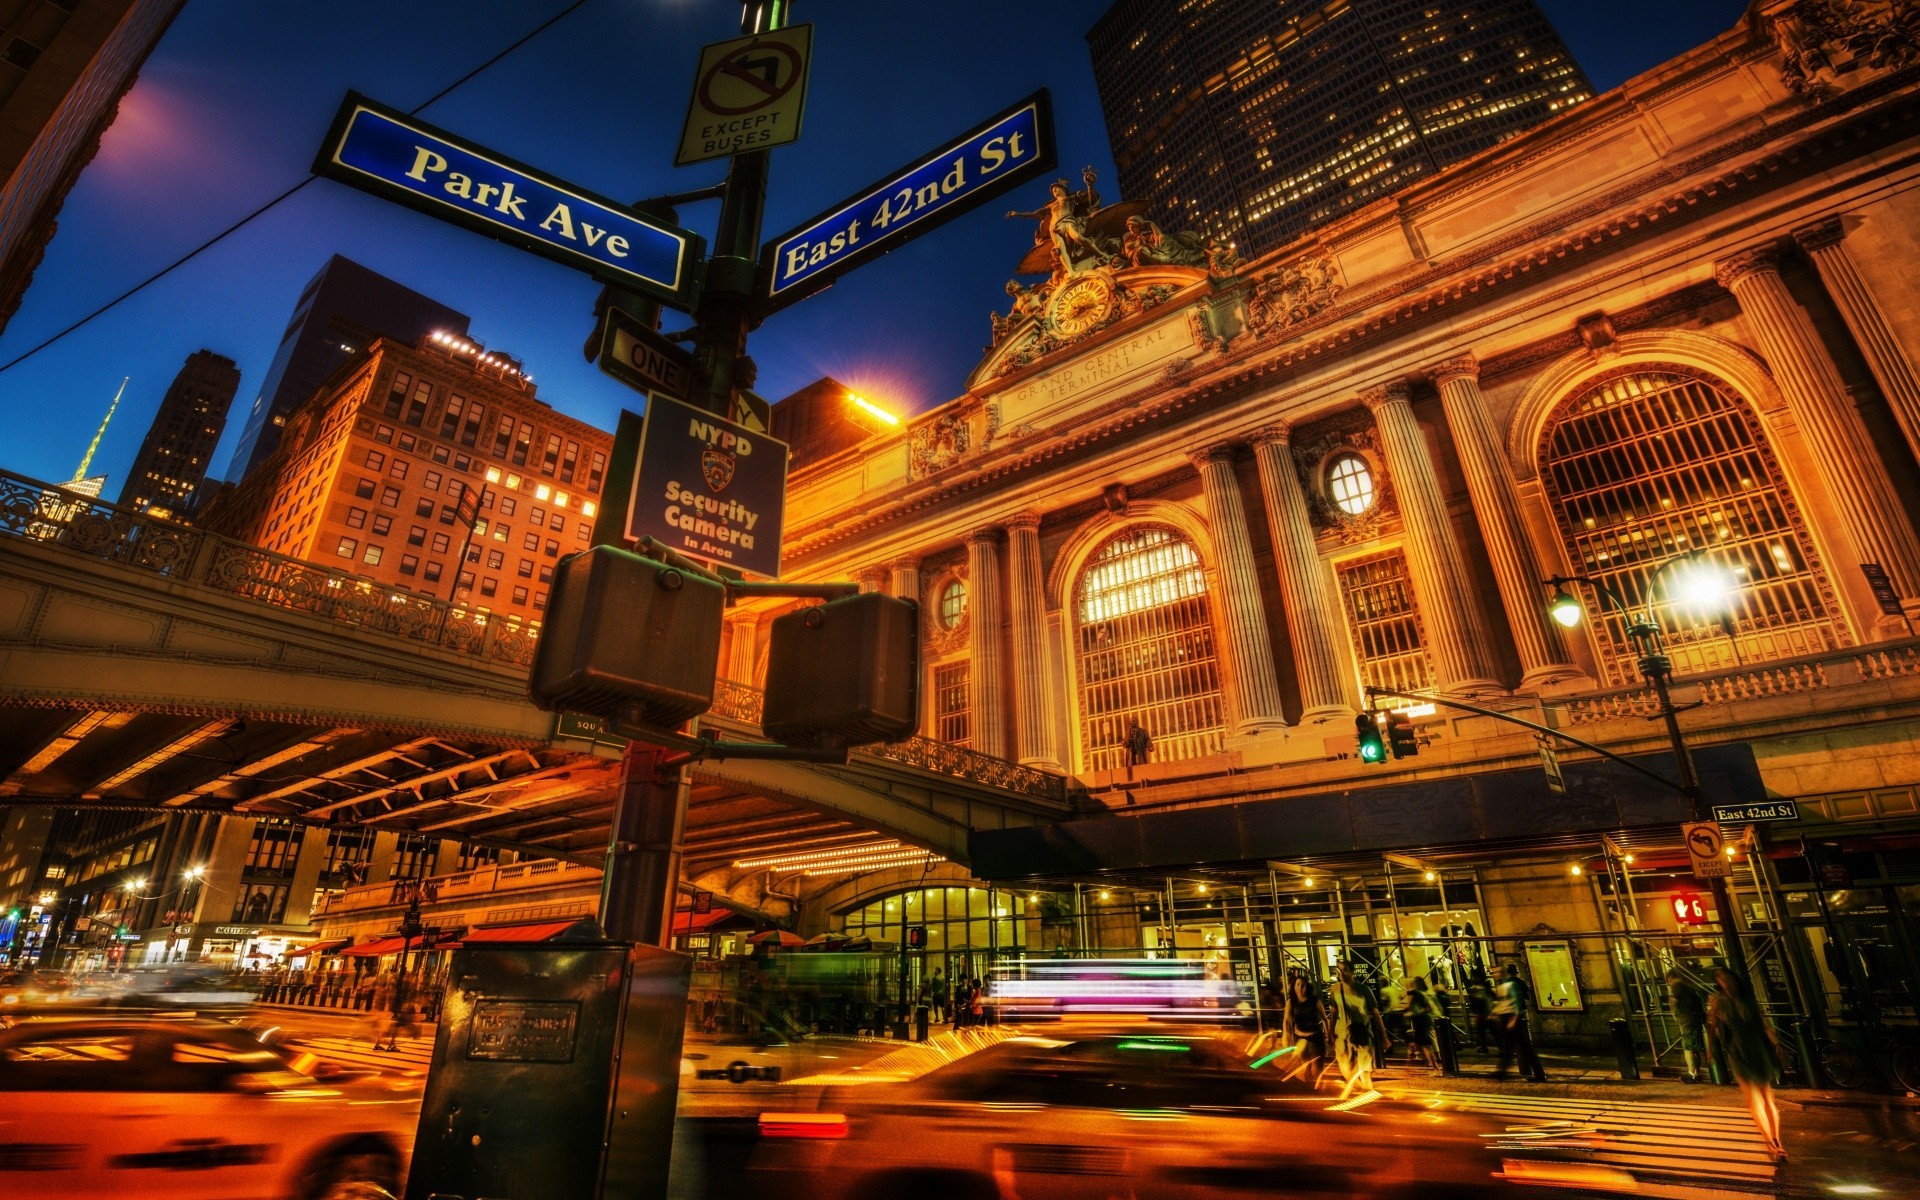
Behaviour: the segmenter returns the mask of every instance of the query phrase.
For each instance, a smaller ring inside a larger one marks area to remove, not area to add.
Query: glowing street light
[[[1563,589],[1557,592],[1550,602],[1548,611],[1554,620],[1564,627],[1570,629],[1576,627],[1582,620],[1585,611],[1579,600]]]

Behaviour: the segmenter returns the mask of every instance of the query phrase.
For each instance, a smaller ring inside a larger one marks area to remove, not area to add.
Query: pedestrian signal
[[[1385,714],[1385,734],[1388,747],[1394,758],[1406,758],[1416,756],[1419,751],[1418,741],[1411,716],[1405,712],[1390,711]]]
[[[906,946],[911,949],[924,949],[927,943],[927,930],[925,926],[912,926],[906,930]]]
[[[1669,899],[1676,921],[1683,925],[1702,925],[1707,923],[1709,919],[1708,912],[1701,896],[1694,893],[1677,893]]]
[[[1387,750],[1382,738],[1377,715],[1370,712],[1356,714],[1357,755],[1362,762],[1372,764],[1384,762],[1387,757]]]
[[[790,612],[771,622],[762,726],[768,736],[786,744],[811,745],[834,739],[850,745],[900,741],[912,736],[919,725],[919,611],[916,603],[876,592],[842,598]]]

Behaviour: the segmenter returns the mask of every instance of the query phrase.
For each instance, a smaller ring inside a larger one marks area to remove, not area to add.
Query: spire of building
[[[69,490],[79,490],[90,496],[98,496],[104,483],[104,476],[93,479],[88,478],[88,471],[131,376],[124,378],[103,419],[68,486]]]

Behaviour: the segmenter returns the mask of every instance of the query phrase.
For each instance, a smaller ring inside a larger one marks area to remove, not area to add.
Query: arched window
[[[1088,769],[1103,770],[1125,766],[1124,741],[1130,721],[1137,719],[1152,738],[1154,760],[1195,758],[1219,750],[1225,721],[1205,575],[1193,546],[1175,529],[1142,525],[1117,534],[1094,553],[1083,569],[1073,594],[1081,744]]]
[[[1839,631],[1815,551],[1756,414],[1744,398],[1719,381],[1684,368],[1644,365],[1590,382],[1556,408],[1541,435],[1541,476],[1576,572],[1601,580],[1637,609],[1650,598],[1678,672],[1684,674],[1827,650],[1838,644]],[[1724,612],[1700,612],[1671,598],[1672,571],[1655,584],[1655,572],[1678,556],[1702,551],[1731,574],[1736,588]],[[1610,608],[1596,626],[1613,683],[1626,683],[1638,677],[1622,619]]]

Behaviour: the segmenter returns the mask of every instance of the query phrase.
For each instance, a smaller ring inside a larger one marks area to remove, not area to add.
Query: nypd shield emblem
[[[734,477],[736,462],[735,455],[712,447],[703,448],[701,459],[702,472],[707,485],[713,492],[717,493],[725,490]]]

